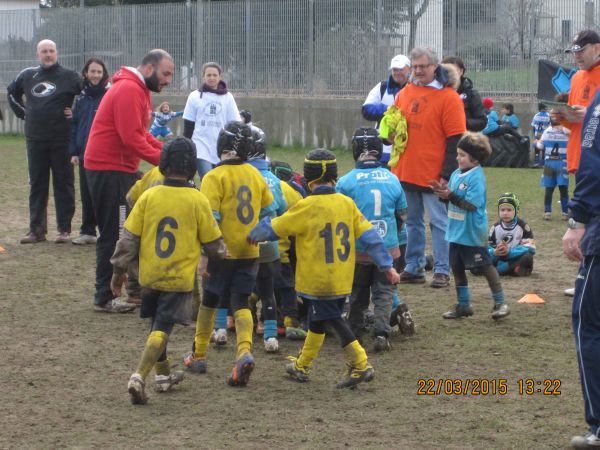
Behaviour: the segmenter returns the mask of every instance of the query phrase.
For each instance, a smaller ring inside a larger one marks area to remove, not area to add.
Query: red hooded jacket
[[[112,85],[105,95],[100,104],[92,125],[85,152],[84,165],[86,169],[102,171],[116,171],[133,173],[138,170],[140,158],[154,165],[158,165],[162,143],[153,137],[148,131],[149,121],[152,109],[152,105],[149,90],[137,74],[127,67],[123,67],[112,77]]]

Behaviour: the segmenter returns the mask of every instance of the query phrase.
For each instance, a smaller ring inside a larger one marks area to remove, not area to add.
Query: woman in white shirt
[[[183,114],[184,124],[184,136],[192,139],[196,146],[198,172],[200,179],[219,162],[216,145],[219,132],[228,121],[240,121],[238,108],[232,95],[228,91],[225,82],[221,79],[222,69],[218,63],[208,62],[202,66],[202,79],[203,83],[200,89],[193,91],[188,97]]]

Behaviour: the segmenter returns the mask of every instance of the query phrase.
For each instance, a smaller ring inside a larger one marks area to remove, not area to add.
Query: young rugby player
[[[194,343],[194,351],[184,357],[184,364],[191,372],[204,373],[207,366],[206,355],[220,297],[229,291],[231,307],[234,313],[237,344],[236,362],[228,381],[230,386],[246,386],[255,363],[251,353],[253,326],[252,314],[249,308],[248,299],[255,285],[259,265],[258,261],[259,251],[257,247],[248,243],[245,237],[258,222],[261,209],[271,205],[273,198],[265,181],[257,169],[246,163],[247,157],[254,149],[254,141],[250,127],[240,122],[234,121],[227,123],[218,135],[217,150],[221,162],[202,179],[201,191],[209,200],[211,208],[223,234],[228,253],[225,259],[221,261],[209,259],[207,270],[210,275],[204,282],[202,303],[198,313]]]
[[[191,188],[189,183],[196,171],[196,150],[192,141],[185,138],[176,138],[165,145],[161,152],[159,168],[165,178],[163,184],[147,190],[138,199],[124,226],[124,235],[117,243],[116,249],[111,261],[113,272],[111,287],[115,295],[119,295],[129,265],[139,258],[139,281],[142,287],[141,317],[152,317],[151,331],[136,371],[131,376],[127,387],[133,404],[144,404],[148,401],[145,389],[145,379],[154,366],[156,372],[154,389],[158,392],[165,392],[183,379],[183,372],[170,373],[170,366],[166,351],[168,339],[175,323],[187,324],[190,316],[192,291],[201,247],[214,259],[224,258],[225,248],[220,230],[212,215],[208,200],[198,190]]]
[[[389,283],[399,283],[399,275],[393,267],[393,260],[376,230],[364,217],[350,198],[336,192],[334,187],[337,177],[337,165],[334,153],[324,149],[316,149],[307,154],[304,165],[304,176],[312,193],[281,216],[271,221],[266,217],[249,233],[248,240],[253,243],[279,240],[280,236],[294,236],[296,240],[297,262],[296,275],[297,279],[296,288],[302,300],[309,303],[309,331],[300,354],[297,358],[290,357],[291,361],[286,367],[288,374],[297,381],[308,381],[312,361],[316,358],[325,338],[325,326],[329,323],[338,334],[347,357],[349,368],[346,378],[338,384],[338,388],[352,388],[362,382],[371,381],[374,377],[374,369],[369,363],[366,353],[342,316],[345,299],[351,293],[355,262],[355,239],[359,240],[380,270],[385,273]]]
[[[487,247],[487,232],[488,220],[486,208],[486,180],[480,163],[486,161],[492,151],[487,137],[480,133],[467,132],[459,141],[457,147],[457,155],[458,169],[454,171],[448,183],[432,182],[431,187],[440,198],[448,201],[448,226],[445,239],[450,243],[450,262],[454,278],[458,301],[454,308],[442,315],[444,319],[453,319],[473,315],[473,309],[470,302],[470,291],[466,274],[466,269],[478,268],[486,278],[492,293],[494,305],[491,316],[495,320],[503,318],[510,314],[510,310],[505,301],[499,275],[492,263]]]

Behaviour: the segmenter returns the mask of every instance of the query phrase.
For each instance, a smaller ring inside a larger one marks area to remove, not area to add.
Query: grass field
[[[17,240],[28,231],[28,190],[24,140],[15,136],[0,139],[1,174],[0,181],[0,245],[6,249],[0,256],[0,342],[3,425],[0,434],[0,448],[289,448],[518,449],[567,448],[571,435],[584,432],[583,405],[570,322],[571,301],[562,292],[573,284],[577,266],[561,256],[560,241],[566,225],[559,220],[541,221],[543,190],[539,186],[540,171],[528,169],[487,169],[490,220],[496,218],[495,198],[504,191],[516,192],[522,202],[522,215],[531,224],[539,247],[534,272],[530,279],[505,278],[502,283],[513,314],[497,324],[490,319],[491,301],[484,279],[471,277],[475,315],[466,320],[444,321],[440,316],[456,301],[453,287],[435,290],[427,286],[399,286],[400,297],[411,307],[417,326],[415,337],[394,336],[390,353],[369,355],[377,373],[374,381],[353,391],[336,391],[335,384],[344,370],[344,359],[336,339],[329,337],[315,365],[310,383],[296,384],[285,377],[283,367],[287,355],[296,353],[300,344],[283,340],[278,355],[264,355],[260,339],[255,340],[256,369],[247,389],[234,389],[225,385],[235,355],[230,343],[225,350],[209,351],[209,371],[205,376],[189,376],[173,392],[159,395],[150,390],[150,402],[144,407],[132,407],[125,388],[145,342],[149,325],[136,315],[104,315],[92,312],[95,248],[53,244],[19,245]],[[443,386],[438,395],[418,395],[419,380],[452,380],[489,380],[490,392],[486,395],[445,395]],[[181,356],[191,347],[193,329],[176,327],[169,346],[172,363],[181,368]],[[518,381],[528,377],[538,381],[560,380],[560,395],[520,394]],[[300,170],[303,150],[272,149],[270,158],[287,160]],[[525,293],[538,293],[547,303],[543,305],[516,304]],[[338,150],[341,174],[352,166],[350,154]],[[55,236],[53,200],[49,202],[50,239]],[[506,380],[507,393],[491,393],[491,389]],[[79,228],[79,210],[73,222],[74,232]]]

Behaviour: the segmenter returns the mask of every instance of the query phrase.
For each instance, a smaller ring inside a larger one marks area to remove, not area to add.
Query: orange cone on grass
[[[527,294],[520,299],[517,303],[540,304],[545,304],[545,302],[542,298],[535,294],[531,294]]]

